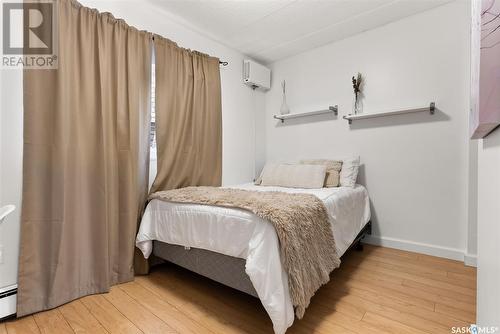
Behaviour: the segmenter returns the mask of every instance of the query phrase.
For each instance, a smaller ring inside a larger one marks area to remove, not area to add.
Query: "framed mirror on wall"
[[[500,0],[472,0],[471,19],[472,17],[471,30],[471,101],[470,120],[469,125],[471,138],[476,139],[483,138],[500,125]]]

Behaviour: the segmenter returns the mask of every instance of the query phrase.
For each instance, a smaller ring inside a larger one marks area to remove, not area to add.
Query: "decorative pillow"
[[[355,186],[358,174],[360,162],[360,156],[351,158],[345,159],[344,158],[342,168],[340,172],[340,186],[347,187],[353,187]]]
[[[277,163],[266,163],[266,164],[261,171],[261,172],[258,177],[254,180],[254,184],[257,185],[261,185],[262,181],[262,177],[264,173],[266,166],[275,165],[279,164]],[[282,164],[290,164],[288,163],[279,163]]]
[[[300,162],[301,164],[318,165],[324,165],[327,167],[326,171],[326,175],[324,183],[324,187],[338,187],[340,178],[340,172],[342,168],[342,161],[338,160],[316,159],[309,160],[303,160]]]
[[[266,167],[269,164],[266,164],[261,171],[261,172],[258,177],[254,180],[254,184],[257,185],[261,185],[262,181],[262,176]]]
[[[268,163],[264,168],[261,175],[262,179],[261,185],[266,186],[277,186],[295,188],[306,188],[310,189],[315,188],[322,188],[323,186],[326,174],[326,165],[287,164],[282,164]]]

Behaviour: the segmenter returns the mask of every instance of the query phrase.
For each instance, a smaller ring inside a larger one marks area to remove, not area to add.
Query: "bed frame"
[[[249,277],[245,271],[245,266],[246,260],[218,253],[212,251],[169,244],[158,241],[153,241],[153,254],[157,257],[180,266],[203,276],[240,291],[258,298],[258,296]],[[351,245],[346,251],[343,256],[352,249],[359,251],[363,251],[363,246],[361,242],[365,235],[372,233],[372,225],[370,220],[358,234]]]

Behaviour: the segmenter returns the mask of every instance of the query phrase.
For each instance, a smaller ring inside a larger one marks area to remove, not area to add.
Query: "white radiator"
[[[12,285],[4,288],[0,288],[0,320],[7,317],[14,315],[16,312],[17,290],[17,283],[16,285]]]

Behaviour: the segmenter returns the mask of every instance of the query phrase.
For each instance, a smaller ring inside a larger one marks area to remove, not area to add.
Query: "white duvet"
[[[245,210],[203,205],[172,203],[153,199],[146,208],[136,240],[136,244],[147,259],[152,252],[152,241],[156,240],[171,244],[204,249],[239,258],[246,259],[246,271],[264,307],[272,320],[275,334],[283,334],[294,322],[294,312],[289,293],[287,275],[281,264],[278,239],[272,224]],[[339,257],[345,252],[359,232],[370,219],[370,208],[367,190],[362,185],[357,185],[353,188],[340,187],[336,188],[304,189],[256,186],[252,183],[233,187],[235,188],[260,191],[281,191],[293,193],[307,193],[315,195],[323,201],[328,211]]]

